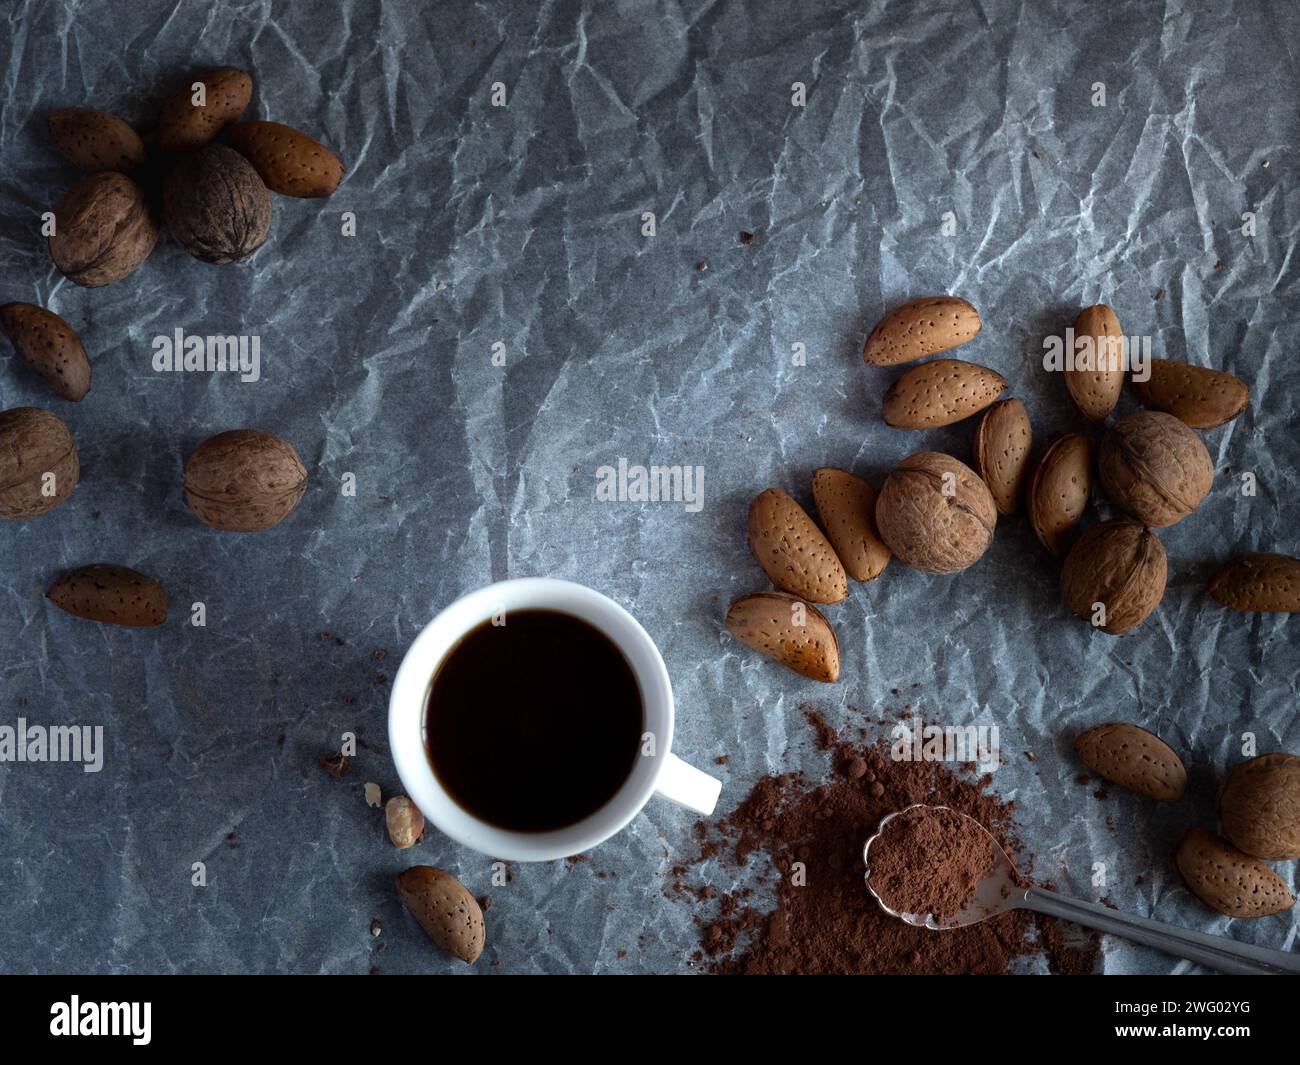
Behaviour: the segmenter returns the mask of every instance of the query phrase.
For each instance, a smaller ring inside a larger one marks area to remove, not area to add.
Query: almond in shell
[[[834,604],[847,596],[847,580],[844,568],[831,545],[799,504],[785,492],[778,489],[767,489],[754,499],[748,513],[748,539],[755,557],[773,583],[785,590],[811,602]]]
[[[1209,594],[1222,605],[1239,611],[1262,612],[1300,612],[1300,560],[1285,555],[1268,553],[1250,553],[1232,560],[1218,571],[1209,584]]]
[[[231,146],[247,158],[270,190],[285,195],[299,197],[325,197],[334,192],[343,176],[343,166],[336,156],[313,138],[291,127],[270,120],[233,123],[225,133]]]
[[[1191,828],[1185,832],[1175,854],[1175,865],[1188,888],[1211,909],[1233,918],[1258,918],[1282,912],[1294,906],[1295,898],[1281,877],[1266,865],[1244,853],[1217,835],[1200,828]]]
[[[18,351],[26,361],[61,398],[76,402],[84,398],[91,386],[91,367],[78,333],[60,316],[36,305],[24,303],[11,303],[0,307],[0,324]]]
[[[164,588],[158,581],[125,566],[97,564],[79,568],[66,574],[51,587],[47,596],[55,605],[69,614],[92,621],[130,627],[152,627],[164,624],[170,607]]]
[[[122,119],[104,112],[75,107],[55,110],[48,117],[48,127],[51,143],[59,153],[81,171],[89,173],[108,171],[132,174],[144,163],[145,146],[138,134]]]
[[[1116,784],[1159,801],[1171,802],[1180,800],[1185,792],[1187,777],[1186,769],[1175,751],[1153,734],[1132,724],[1116,722],[1095,726],[1086,730],[1076,738],[1074,746],[1079,758],[1097,774]]]
[[[1163,597],[1167,579],[1167,560],[1164,548],[1155,533],[1135,521],[1120,520],[1104,522],[1087,529],[1074,544],[1066,558],[1061,572],[1061,588],[1064,601],[1075,614],[1108,634],[1120,635],[1136,627],[1154,611]]]
[[[437,946],[468,964],[472,964],[481,954],[484,947],[485,933],[482,911],[477,901],[457,879],[444,871],[429,866],[415,866],[406,870],[395,879],[400,897],[419,925]]]
[[[1081,518],[1091,496],[1093,481],[1093,446],[1088,438],[1079,434],[1066,434],[1055,441],[1041,457],[1029,482],[1027,504],[1030,522],[1040,542],[1055,555],[1060,555]]]
[[[866,364],[880,366],[896,365],[950,350],[967,342],[977,335],[982,325],[977,309],[963,298],[948,296],[932,296],[910,301],[889,312],[874,328],[865,344],[863,357]]]
[[[821,468],[814,472],[813,495],[822,525],[848,576],[857,581],[870,581],[879,576],[888,564],[891,552],[879,537],[875,522],[876,493],[866,482],[845,471],[832,468]]]
[[[890,388],[884,398],[883,413],[886,423],[897,428],[921,429],[944,426],[963,420],[988,406],[1005,390],[1007,382],[1001,375],[983,366],[952,359],[937,359],[918,366],[904,373]]]
[[[832,683],[838,679],[840,665],[838,641],[828,621],[816,608],[795,596],[780,592],[761,592],[743,596],[732,603],[726,616],[725,627],[733,636],[799,674],[817,681]]]
[[[212,141],[224,125],[238,118],[248,106],[252,93],[252,78],[247,72],[228,67],[210,70],[190,79],[172,95],[164,105],[156,133],[156,143],[163,151],[177,151],[200,147]]]
[[[1229,373],[1171,360],[1151,359],[1149,378],[1145,381],[1131,380],[1132,391],[1142,406],[1172,415],[1190,427],[1203,430],[1220,426],[1234,419],[1244,411],[1249,403],[1249,390],[1243,381]]]
[[[1032,444],[1032,430],[1027,410],[1018,399],[1009,399],[998,403],[988,409],[980,419],[973,442],[973,464],[975,470],[988,486],[999,512],[1005,515],[1013,514],[1018,508],[1024,489]]]
[[[1251,856],[1268,861],[1288,861],[1300,858],[1300,757],[1281,753],[1261,755],[1238,765],[1225,778],[1219,793],[1219,816],[1224,835],[1236,846]]]
[[[1100,304],[1082,310],[1073,324],[1076,348],[1074,355],[1074,369],[1067,369],[1065,375],[1067,387],[1079,410],[1090,420],[1099,421],[1109,416],[1118,402],[1124,382],[1126,343],[1118,318],[1110,307]]]

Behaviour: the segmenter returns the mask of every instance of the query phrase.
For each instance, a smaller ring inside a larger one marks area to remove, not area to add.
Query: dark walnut
[[[219,434],[202,443],[191,456],[186,466],[184,487],[186,502],[201,520],[220,530],[248,532],[273,528],[294,510],[306,489],[307,471],[291,444],[271,433],[255,430],[235,430]]]
[[[0,413],[0,520],[23,520],[37,517],[55,509],[67,500],[78,482],[79,461],[73,440],[65,424],[55,414],[40,408],[20,406]]]
[[[55,209],[55,228],[49,239],[49,249],[56,267],[73,282],[84,287],[97,287],[113,283],[127,277],[143,263],[155,246],[158,232],[147,206],[144,193],[136,183],[121,173],[103,172],[90,175],[69,190]]]
[[[271,198],[266,186],[251,164],[234,150],[220,145],[207,145],[182,157],[168,174],[164,184],[164,212],[169,231],[196,259],[215,264],[229,264],[247,259],[267,240],[272,216]]]

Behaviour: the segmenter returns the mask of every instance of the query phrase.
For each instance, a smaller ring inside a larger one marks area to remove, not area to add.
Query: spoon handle
[[[1146,918],[1113,910],[1103,905],[1074,899],[1041,888],[1030,888],[1024,892],[1023,905],[1029,909],[1124,938],[1198,963],[1223,973],[1238,974],[1273,974],[1300,973],[1300,954],[1259,947],[1223,937],[1192,931]]]

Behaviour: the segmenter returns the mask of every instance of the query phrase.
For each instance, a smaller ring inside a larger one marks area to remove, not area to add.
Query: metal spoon
[[[999,913],[1023,908],[1110,933],[1226,973],[1237,974],[1271,974],[1300,973],[1300,954],[1258,947],[1222,937],[1191,931],[1134,915],[1124,914],[1102,905],[1073,899],[1040,887],[1027,887],[1016,883],[1012,861],[992,834],[980,823],[959,811],[952,811],[978,827],[991,839],[999,857],[997,865],[979,884],[971,901],[964,909],[941,922],[932,915],[900,913],[887,906],[870,884],[870,849],[893,817],[915,809],[951,810],[947,807],[916,804],[883,817],[875,834],[867,840],[863,851],[868,890],[886,912],[911,924],[935,930],[947,930],[977,923]]]

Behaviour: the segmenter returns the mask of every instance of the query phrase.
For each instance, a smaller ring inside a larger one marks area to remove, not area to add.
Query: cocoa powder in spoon
[[[904,810],[886,820],[867,854],[870,885],[889,908],[897,913],[921,916],[932,915],[940,924],[963,910],[973,901],[979,883],[997,866],[1000,856],[997,847],[976,822],[950,809],[922,806]]]
[[[701,943],[692,960],[714,972],[745,974],[960,974],[1000,974],[1026,967],[1078,975],[1095,971],[1101,948],[1097,935],[1021,909],[963,928],[938,932],[913,926],[886,914],[866,889],[862,847],[884,816],[918,802],[946,806],[966,813],[990,829],[1014,860],[1021,854],[1013,819],[1015,806],[990,792],[990,777],[975,778],[943,763],[892,761],[887,747],[871,743],[858,731],[858,741],[843,740],[818,712],[805,708],[806,716],[834,770],[823,783],[793,772],[761,778],[736,810],[720,820],[698,822],[694,857],[673,870],[676,894],[698,900]],[[709,870],[713,884],[705,885],[701,867]]]

